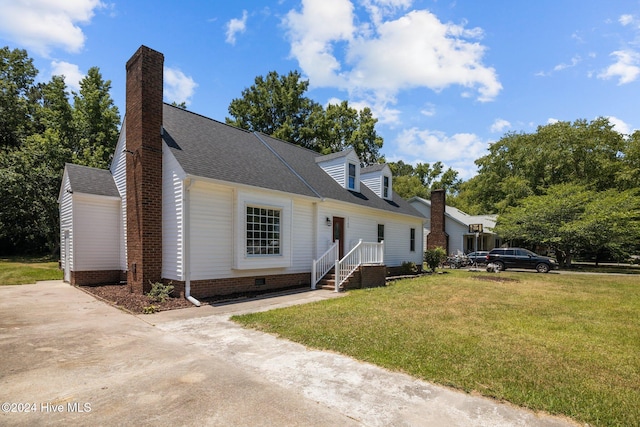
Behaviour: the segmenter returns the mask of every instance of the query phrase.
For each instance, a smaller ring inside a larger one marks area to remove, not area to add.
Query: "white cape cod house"
[[[263,134],[248,132],[162,102],[163,55],[142,46],[127,63],[127,99],[126,114],[112,164],[108,171],[68,164],[65,169],[60,195],[61,257],[65,280],[73,284],[115,283],[126,280],[133,292],[147,292],[152,282],[171,281],[179,292],[190,298],[303,285],[313,286],[335,262],[350,256],[344,267],[358,268],[362,264],[385,265],[385,270],[409,261],[422,266],[423,250],[423,215],[392,191],[392,175],[386,165],[363,168],[354,150],[322,156],[317,153]]]

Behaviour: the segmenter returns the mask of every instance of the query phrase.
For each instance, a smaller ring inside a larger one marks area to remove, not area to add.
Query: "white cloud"
[[[635,21],[634,16],[629,14],[625,14],[620,16],[619,21],[621,25],[626,26],[634,23]]]
[[[183,72],[178,69],[168,67],[164,67],[164,97],[170,102],[175,102],[179,104],[185,102],[188,106],[191,102],[190,98],[193,96],[195,88],[198,86],[190,76],[186,76]]]
[[[62,61],[52,61],[51,65],[52,69],[51,75],[63,75],[66,85],[73,91],[79,92],[80,88],[80,81],[85,77],[84,73],[82,73],[77,65]]]
[[[394,143],[397,148],[396,153],[401,155],[404,162],[414,164],[418,162],[431,163],[438,161],[458,171],[461,179],[469,179],[478,172],[474,162],[475,160],[487,154],[489,142],[481,140],[479,136],[469,133],[459,133],[450,136],[441,131],[425,130],[420,130],[416,128],[410,128],[400,133]]]
[[[499,118],[494,121],[489,130],[493,133],[499,133],[511,127],[511,123],[509,121]]]
[[[608,68],[597,76],[602,79],[618,78],[618,85],[621,85],[633,82],[640,76],[640,54],[632,50],[620,50],[618,51],[614,51],[610,56],[616,57],[616,62],[608,67]]]
[[[78,24],[88,24],[94,15],[94,11],[105,6],[100,0],[1,0],[0,5],[0,33],[9,39],[43,56],[48,56],[52,48],[61,48],[69,52],[79,52],[84,46],[85,36]]]
[[[564,63],[559,64],[554,67],[554,71],[561,71],[568,68],[574,67],[582,61],[581,56],[577,55],[572,58],[570,64]]]
[[[291,54],[308,77],[311,85],[318,87],[333,87],[349,91],[351,97],[375,98],[374,104],[395,104],[397,94],[401,91],[424,87],[437,91],[456,85],[464,88],[463,96],[473,95],[481,102],[494,100],[502,88],[494,68],[485,66],[482,61],[486,48],[478,42],[484,32],[478,28],[467,28],[463,25],[442,22],[428,10],[414,10],[393,20],[387,16],[409,7],[412,2],[403,0],[363,0],[364,9],[371,22],[367,22],[361,16],[356,19],[354,2],[347,0],[303,0],[301,11],[291,10],[283,21],[291,44]]]
[[[614,116],[609,116],[607,117],[609,121],[613,126],[613,129],[619,133],[625,135],[629,135],[633,133],[633,132],[630,126],[622,120]]]
[[[361,3],[370,15],[374,25],[377,26],[381,23],[384,17],[391,15],[398,10],[404,10],[411,6],[413,0],[361,0]]]
[[[291,42],[291,55],[297,59],[301,67],[310,79],[310,84],[317,86],[332,86],[345,87],[345,81],[339,73],[342,64],[334,57],[332,42],[343,41],[350,41],[355,30],[352,2],[345,0],[303,0],[302,13],[292,10],[286,15],[283,22],[288,31],[288,35]]]
[[[559,122],[561,120],[554,118],[550,118],[548,119],[547,120],[547,124],[554,124]]]
[[[235,45],[236,39],[236,34],[240,33],[244,33],[246,30],[246,25],[248,14],[246,10],[243,10],[242,17],[241,19],[231,19],[226,25],[227,28],[226,33],[226,42],[230,44]]]
[[[430,103],[424,106],[426,107],[420,110],[420,112],[421,114],[425,116],[430,117],[434,116],[436,113],[436,106]]]

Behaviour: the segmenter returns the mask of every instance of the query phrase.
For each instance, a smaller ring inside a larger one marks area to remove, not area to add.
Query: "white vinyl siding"
[[[175,280],[184,280],[184,223],[183,219],[184,197],[184,182],[185,174],[175,158],[165,144],[163,146],[162,223],[163,228],[162,233],[162,277]]]
[[[121,234],[120,201],[112,198],[74,193],[73,198],[73,227],[74,231],[73,238],[74,256],[73,271],[120,270],[120,238]]]
[[[120,249],[120,270],[125,271],[128,269],[127,264],[126,234],[127,230],[126,217],[126,211],[127,207],[126,198],[126,159],[127,153],[124,152],[126,146],[125,133],[126,119],[122,127],[110,169],[115,183],[121,198],[121,210],[120,214],[122,227],[121,226]]]
[[[299,273],[310,272],[314,254],[314,231],[315,205],[309,200],[284,198],[279,194],[258,190],[238,190],[222,185],[197,180],[192,186],[190,192],[190,206],[188,210],[190,217],[190,252],[191,280],[200,280],[263,275]],[[245,226],[246,206],[269,206],[282,210],[281,225],[281,255],[252,257],[246,255],[246,231]]]
[[[319,166],[341,186],[346,189],[346,158],[345,156],[325,162],[319,163]]]
[[[233,249],[233,201],[234,197],[232,188],[197,181],[191,187],[189,196],[190,204],[188,210],[190,218],[189,232],[191,280],[200,280],[232,277]]]
[[[69,257],[69,264],[71,271],[73,268],[73,205],[72,194],[66,190],[70,190],[69,180],[67,174],[64,174],[60,201],[60,234],[61,240],[60,245],[61,265],[64,270],[67,254]],[[69,245],[68,251],[65,245],[65,240],[67,240]],[[68,239],[65,239],[65,233],[68,233]]]
[[[360,160],[354,151],[350,151],[347,155],[330,160],[319,162],[318,165],[341,186],[346,189],[349,189],[360,193]],[[355,184],[354,188],[349,188],[349,164],[355,165]]]
[[[378,242],[378,224],[383,224],[385,237],[385,265],[390,266],[398,266],[407,261],[412,261],[419,265],[422,261],[422,253],[418,251],[410,252],[410,228],[422,229],[422,219],[359,207],[354,205],[331,202],[319,203],[318,222],[318,253],[322,254],[328,247],[332,239],[332,227],[328,227],[324,224],[326,216],[331,218],[335,216],[345,218],[345,253],[355,246],[361,238],[365,242]],[[416,233],[416,246],[421,248],[422,242],[419,233]]]
[[[294,273],[309,272],[314,258],[314,231],[315,205],[309,201],[295,199],[293,205],[293,222],[291,264],[289,272]],[[325,224],[325,220],[323,216],[319,221],[321,226],[328,228]]]
[[[379,171],[364,173],[361,174],[361,182],[374,192],[379,197],[385,199],[392,200],[392,182],[393,180],[391,172],[387,164],[383,169]],[[388,181],[388,190],[386,196],[384,193],[385,185],[384,187],[385,176]]]

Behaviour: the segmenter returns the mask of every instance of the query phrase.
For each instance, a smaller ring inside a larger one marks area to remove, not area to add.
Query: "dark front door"
[[[333,217],[333,242],[339,239],[339,258],[342,259],[344,255],[344,218],[340,217]]]

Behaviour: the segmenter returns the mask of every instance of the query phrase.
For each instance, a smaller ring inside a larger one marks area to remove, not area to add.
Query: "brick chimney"
[[[163,120],[163,54],[142,45],[126,64],[126,192],[127,214],[127,259],[128,267],[127,280],[132,293],[147,293],[151,288],[151,284],[160,281],[162,265],[162,138],[161,131]]]
[[[444,248],[449,254],[448,245],[448,235],[445,230],[445,217],[446,193],[444,189],[439,189],[431,191],[431,217],[430,232],[427,237],[427,249],[433,249],[438,246]]]

